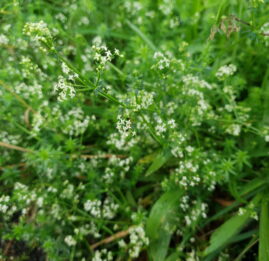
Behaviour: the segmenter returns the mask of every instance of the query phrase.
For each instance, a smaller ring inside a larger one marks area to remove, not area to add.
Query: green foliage
[[[222,1],[204,0],[135,0],[70,0],[64,1],[35,0],[2,0],[0,4],[0,208],[0,260],[46,260],[52,261],[149,260],[155,261],[198,260],[244,260],[246,254],[250,260],[268,260],[268,223],[269,89],[268,49],[269,43],[269,0]]]

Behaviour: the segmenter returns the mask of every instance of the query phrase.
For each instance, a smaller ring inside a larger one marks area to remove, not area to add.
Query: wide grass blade
[[[147,224],[146,232],[150,240],[149,251],[149,255],[152,261],[161,261],[165,260],[167,253],[171,237],[173,233],[174,229],[173,229],[177,221],[176,214],[178,209],[179,201],[181,195],[181,191],[170,191],[172,192],[167,192],[160,197],[153,207],[150,214]]]

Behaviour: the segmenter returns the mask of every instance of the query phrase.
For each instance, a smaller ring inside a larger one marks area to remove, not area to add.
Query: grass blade
[[[176,217],[176,213],[178,209],[179,200],[181,195],[181,191],[172,191],[166,193],[162,195],[152,208],[147,224],[147,234],[150,240],[149,251],[150,258],[154,261],[161,261],[165,260],[167,253],[171,237],[173,232],[173,228],[177,221]]]
[[[269,261],[269,205],[268,207],[269,202],[268,202],[267,198],[264,198],[262,202],[261,212],[260,223],[259,238],[260,236],[259,243],[259,261]]]

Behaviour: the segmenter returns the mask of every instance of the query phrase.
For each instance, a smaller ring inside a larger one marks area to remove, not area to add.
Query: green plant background
[[[0,248],[0,260],[47,260],[51,261],[74,260],[150,260],[154,261],[199,260],[269,260],[268,163],[269,143],[269,73],[268,64],[269,30],[269,2],[256,0],[188,0],[138,0],[76,0],[1,0],[0,5]],[[44,28],[31,32],[27,26],[35,26],[40,20],[44,22],[49,33],[44,33]],[[65,92],[58,86],[62,76]],[[218,77],[221,68],[230,72]],[[231,65],[237,67],[235,72],[228,71]],[[76,94],[71,97],[72,89]]]

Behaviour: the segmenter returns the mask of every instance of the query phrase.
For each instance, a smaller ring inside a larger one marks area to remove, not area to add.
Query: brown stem
[[[215,198],[214,200],[216,200],[214,201],[225,207],[227,207],[233,204],[234,202],[235,201],[230,201],[219,198]]]
[[[0,146],[3,147],[10,149],[12,149],[24,152],[33,152],[33,150],[29,149],[14,145],[9,144],[4,142],[0,142]]]
[[[119,158],[126,158],[126,156],[124,155],[117,155],[111,154],[95,155],[84,154],[79,156],[82,158],[87,159],[103,158],[110,158],[114,157]]]
[[[115,234],[100,241],[90,246],[92,250],[96,248],[101,245],[110,243],[111,242],[126,236],[130,233],[130,231],[134,226],[130,227],[127,230],[121,231]]]
[[[106,154],[100,155],[89,155],[85,154],[79,155],[73,155],[75,154],[71,155],[70,154],[71,158],[75,158],[80,157],[86,159],[106,158],[110,158],[114,157],[119,158],[124,158],[127,156],[123,155]],[[0,147],[4,147],[10,149],[12,149],[24,152],[34,152],[33,150],[26,148],[25,148],[18,146],[12,145],[4,142],[0,142]]]

